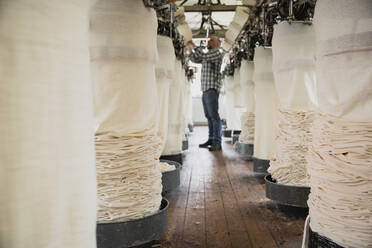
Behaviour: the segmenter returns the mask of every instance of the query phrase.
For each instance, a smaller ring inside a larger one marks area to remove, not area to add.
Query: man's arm
[[[222,60],[222,54],[217,49],[210,51],[206,53],[203,53],[200,49],[196,48],[198,49],[194,49],[193,55],[197,58],[202,61],[214,62],[218,62]]]
[[[192,53],[191,52],[189,59],[190,57],[190,60],[194,63],[202,63],[202,58],[198,55],[201,54],[197,51],[199,51],[199,48],[195,48]]]

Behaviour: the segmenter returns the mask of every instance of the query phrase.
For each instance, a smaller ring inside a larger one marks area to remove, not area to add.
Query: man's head
[[[220,47],[220,39],[216,36],[211,36],[209,41],[208,42],[208,48],[217,49]]]

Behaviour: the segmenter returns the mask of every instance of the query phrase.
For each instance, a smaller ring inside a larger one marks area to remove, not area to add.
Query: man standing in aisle
[[[204,53],[200,47],[195,47],[195,45],[191,40],[187,44],[188,50],[191,52],[190,60],[195,63],[202,64],[201,81],[201,88],[203,92],[202,99],[203,106],[205,115],[208,121],[209,137],[207,142],[199,145],[202,148],[209,148],[210,151],[216,151],[221,150],[221,136],[222,132],[221,125],[221,120],[218,111],[219,92],[221,87],[221,68],[223,56],[219,49],[220,45],[220,41],[218,37],[212,36],[208,42],[208,52]]]

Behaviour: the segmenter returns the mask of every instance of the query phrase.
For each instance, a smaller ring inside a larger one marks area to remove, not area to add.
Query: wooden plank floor
[[[184,164],[181,173],[181,184],[179,188],[166,196],[170,203],[169,211],[168,232],[161,239],[141,247],[148,248],[152,247],[169,248],[277,248],[300,248],[304,223],[307,212],[292,208],[280,208],[265,197],[265,186],[262,176],[255,175],[252,171],[252,164],[241,159],[230,143],[231,139],[223,139],[223,152],[210,152],[206,149],[199,149],[198,144],[204,142],[207,135],[207,127],[196,127],[190,137],[188,151],[184,152]]]

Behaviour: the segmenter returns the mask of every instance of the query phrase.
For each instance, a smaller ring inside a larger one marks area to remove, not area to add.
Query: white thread
[[[239,137],[239,141],[240,143],[249,144],[253,144],[254,142],[255,122],[255,117],[253,113],[251,112],[244,112],[241,117],[241,133]]]
[[[136,0],[100,0],[94,7],[91,17],[90,25],[91,49],[94,53],[91,59],[92,77],[94,96],[96,128],[96,158],[98,193],[98,222],[112,222],[125,221],[143,217],[154,213],[159,210],[161,199],[161,174],[158,159],[160,155],[161,141],[155,128],[157,121],[156,117],[158,100],[155,73],[155,59],[157,55],[157,20],[155,11],[144,7],[143,2]]]
[[[0,154],[0,248],[44,247],[63,248],[91,248],[96,246],[95,232],[96,224],[96,186],[94,160],[93,108],[89,66],[88,33],[90,0],[69,0],[61,1],[39,0],[1,0],[0,5],[0,130],[1,135]]]
[[[315,115],[311,112],[303,111],[288,111],[281,109],[278,112],[278,122],[276,143],[277,147],[276,157],[270,163],[270,167],[268,171],[271,173],[272,177],[276,179],[278,183],[282,184],[300,186],[309,186],[309,177],[307,171],[307,164],[306,155],[308,151],[308,147],[311,142],[312,137],[310,131],[310,129]]]
[[[170,164],[165,162],[160,162],[161,171],[162,173],[167,172],[173,171],[177,169],[176,168],[175,165]]]
[[[313,130],[313,143],[307,158],[310,165],[308,169],[310,176],[311,193],[308,202],[311,220],[310,225],[313,231],[332,240],[342,246],[347,247],[359,248],[372,246],[372,129],[372,124],[367,122],[353,122],[322,114],[318,114],[315,119]]]
[[[271,67],[272,67],[272,51],[268,48],[259,47],[255,49],[254,67],[255,67],[253,78],[255,85],[255,118],[254,151],[254,157],[267,160],[274,158],[276,146],[275,140],[276,130],[278,97],[275,88],[273,74]]]

